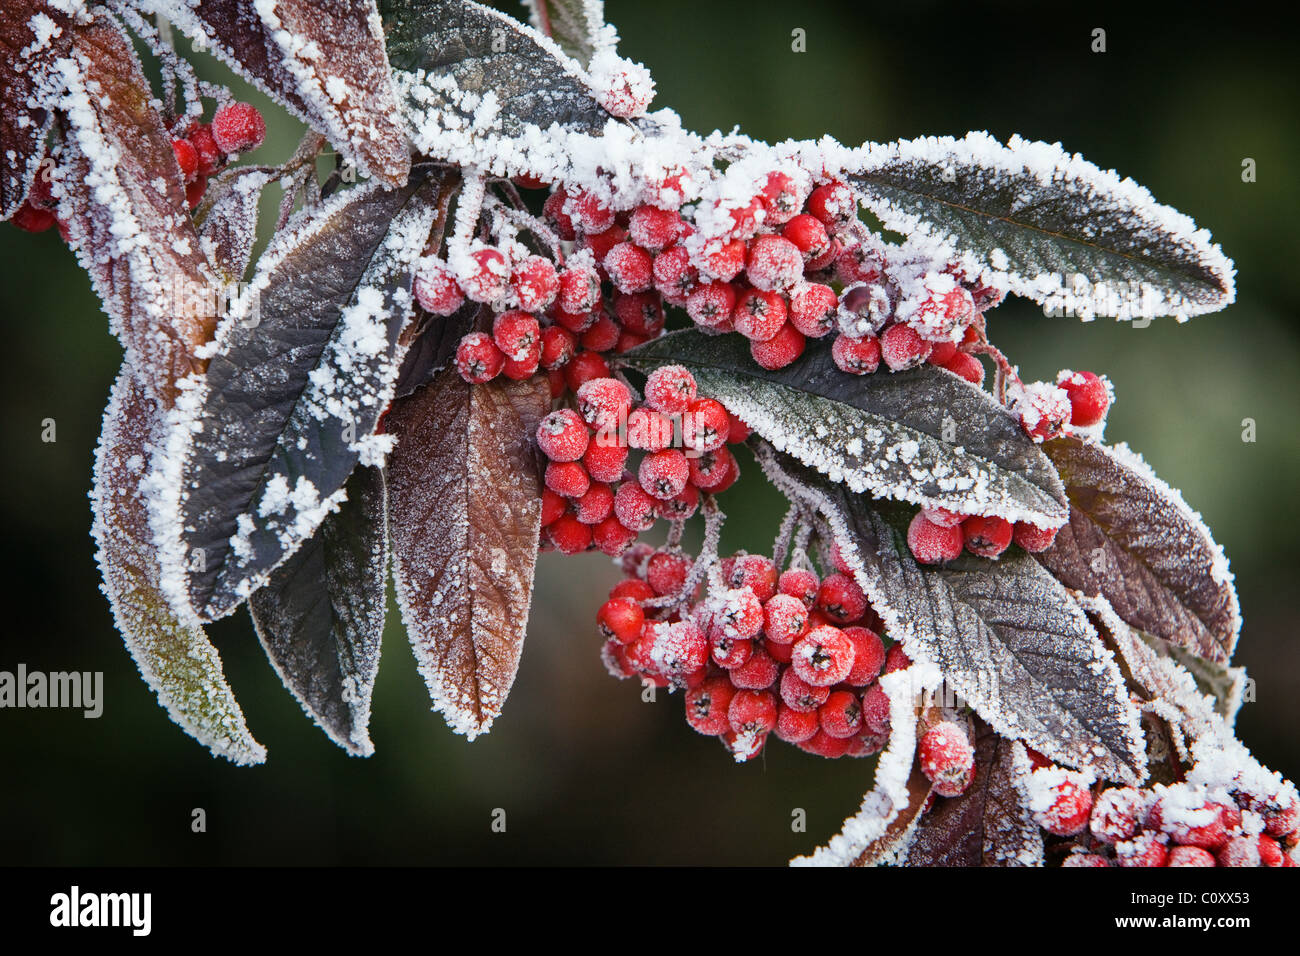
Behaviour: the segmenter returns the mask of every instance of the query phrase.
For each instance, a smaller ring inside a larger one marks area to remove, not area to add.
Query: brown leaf
[[[1041,866],[1043,849],[1039,829],[1022,806],[1015,762],[1015,745],[997,734],[986,724],[977,720],[975,743],[976,776],[969,788],[957,798],[938,798],[932,811],[924,816],[917,827],[906,860],[907,866]]]
[[[211,275],[185,204],[183,180],[171,147],[171,138],[158,111],[129,38],[114,18],[100,12],[90,24],[75,29],[73,51],[64,77],[68,86],[58,102],[66,133],[62,164],[66,194],[60,204],[60,214],[68,223],[69,243],[88,272],[138,378],[168,406],[174,401],[176,381],[203,366],[193,352],[212,337],[216,321],[216,300]]]
[[[386,419],[386,430],[398,440],[387,467],[395,584],[403,619],[434,704],[454,730],[472,737],[487,731],[500,711],[517,671],[529,609],[540,524],[541,482],[532,441],[537,424],[549,408],[549,389],[543,377],[519,384],[502,380],[471,387],[451,368],[408,397],[395,401]]]
[[[1198,516],[1187,507],[1180,495],[1155,476],[1142,460],[1122,446],[1114,449],[1068,437],[1045,444],[1044,449],[1059,470],[1071,504],[1069,523],[1060,530],[1052,547],[1037,557],[1063,584],[1091,596],[1104,596],[1121,618],[1134,627],[1221,664],[1229,661],[1241,626],[1239,608],[1225,558]]]
[[[211,266],[226,284],[239,281],[247,270],[255,243],[260,201],[264,187],[280,178],[278,170],[266,167],[248,166],[229,169],[209,183],[204,199],[196,210],[195,219],[199,230],[203,250]]]
[[[45,141],[52,119],[52,112],[42,107],[55,92],[50,68],[54,61],[65,54],[71,42],[70,19],[66,12],[43,0],[12,0],[5,4],[4,16],[0,18],[0,156],[4,157],[0,180],[0,219],[8,219],[23,202],[45,153]]]
[[[884,833],[865,848],[849,865],[856,867],[876,866],[886,862],[893,862],[901,849],[905,847],[931,794],[931,784],[922,772],[918,764],[914,766],[907,783],[907,804],[886,827]]]

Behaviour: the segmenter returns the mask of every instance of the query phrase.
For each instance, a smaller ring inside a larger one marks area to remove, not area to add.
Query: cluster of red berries
[[[1052,545],[1058,529],[1039,527],[1027,522],[1012,522],[996,516],[962,515],[943,508],[924,508],[914,516],[907,530],[907,541],[912,554],[919,563],[929,565],[946,563],[956,559],[964,550],[984,558],[997,559],[1013,542],[1031,553],[1040,553]]]
[[[750,430],[716,401],[699,395],[694,376],[682,366],[663,366],[647,377],[644,402],[636,402],[630,388],[617,378],[601,377],[585,381],[577,388],[577,409],[561,408],[545,416],[536,432],[538,447],[547,458],[542,505],[543,544],[571,555],[594,547],[614,557],[622,553],[660,518],[682,522],[698,510],[702,493],[718,494],[730,487],[739,475],[738,464],[726,444],[744,441]],[[639,454],[639,462],[629,461],[633,451]]]
[[[1084,428],[1096,425],[1104,419],[1112,400],[1107,383],[1091,371],[1061,370],[1055,384],[1039,382],[1013,387],[1010,398],[1013,410],[1017,412],[1024,432],[1037,442],[1047,441],[1066,433],[1071,427]]]
[[[900,645],[884,646],[881,623],[853,578],[842,569],[823,577],[803,566],[781,571],[769,557],[741,552],[721,560],[700,587],[689,587],[693,561],[678,551],[637,544],[621,560],[625,573],[597,614],[606,666],[616,678],[636,677],[655,686],[684,688],[686,720],[699,733],[718,737],[739,762],[756,757],[771,734],[810,753],[830,758],[870,756],[880,751],[889,738],[890,706],[877,678],[911,664]],[[661,611],[659,599],[680,596],[685,589],[691,592]]]
[[[210,124],[191,124],[183,137],[173,139],[172,146],[174,155],[186,185],[186,201],[191,210],[198,205],[206,188],[208,177],[222,169],[232,155],[255,149],[264,141],[266,129],[263,117],[253,105],[245,103],[230,103],[217,110]],[[35,178],[26,200],[10,219],[12,223],[26,232],[40,233],[58,224],[62,235],[65,229],[56,216],[57,202],[52,195],[52,182],[43,169]]]
[[[1035,767],[1029,779],[1030,809],[1040,828],[1057,837],[1079,837],[1079,847],[1063,861],[1067,867],[1181,867],[1297,866],[1293,853],[1300,840],[1300,801],[1289,787],[1267,795],[1241,781],[1217,791],[1183,782],[1149,788],[1115,787],[1094,793],[1087,780],[1077,773],[1054,766],[1031,751]]]

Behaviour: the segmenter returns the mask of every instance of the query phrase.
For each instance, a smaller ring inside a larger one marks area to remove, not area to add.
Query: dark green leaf
[[[1095,314],[1129,318],[1164,315],[1184,317],[1220,309],[1234,300],[1234,268],[1206,233],[1185,216],[1155,202],[1148,190],[1050,144],[1013,138],[1004,146],[985,133],[972,133],[962,140],[931,137],[866,148],[863,165],[849,178],[865,193],[865,203],[890,229],[927,235],[948,245],[971,262],[1003,277],[1013,292],[1090,319]],[[1076,275],[1094,285],[1072,292]]]
[[[1050,462],[1010,416],[987,393],[947,371],[928,365],[898,373],[880,372],[864,376],[847,375],[833,364],[829,341],[811,342],[802,357],[785,368],[769,372],[751,359],[746,340],[738,335],[706,336],[692,329],[669,334],[622,355],[620,362],[643,372],[674,362],[692,370],[702,393],[718,399],[771,444],[852,490],[970,514],[990,514],[1047,525],[1061,524],[1066,515],[1064,492]]]
[[[365,756],[374,752],[368,733],[372,692],[378,667],[385,618],[388,544],[384,481],[380,468],[360,467],[354,470],[346,486],[347,498],[338,511],[326,518],[311,539],[273,572],[267,584],[250,596],[249,606],[257,633],[278,675],[329,737],[351,754]]]

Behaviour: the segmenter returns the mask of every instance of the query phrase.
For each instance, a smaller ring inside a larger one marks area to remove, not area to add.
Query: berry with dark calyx
[[[582,314],[590,311],[600,299],[600,280],[595,271],[586,267],[568,267],[559,272],[556,305],[567,313]]]
[[[736,587],[712,598],[710,633],[748,640],[760,636],[764,623],[763,605],[758,596],[749,587]]]
[[[735,289],[728,282],[712,282],[698,287],[687,296],[686,309],[690,317],[696,324],[709,328],[717,328],[731,322],[736,300]]]
[[[764,555],[739,553],[732,559],[728,569],[724,562],[724,577],[732,588],[747,588],[754,593],[759,602],[765,602],[771,599],[777,592],[778,571],[773,561]]]
[[[626,598],[613,598],[603,604],[597,614],[597,621],[602,637],[616,640],[623,644],[629,644],[639,637],[645,622],[644,612],[638,604]]]
[[[484,247],[477,249],[470,253],[468,262],[457,266],[457,277],[466,296],[473,301],[490,304],[498,302],[502,299],[508,286],[510,272],[506,257],[497,249]]]
[[[782,236],[793,244],[802,253],[806,263],[825,254],[831,246],[831,240],[823,223],[812,214],[800,214],[793,217],[783,227]]]
[[[571,499],[579,498],[587,492],[590,486],[590,477],[579,462],[558,462],[552,461],[546,467],[544,474],[544,485],[558,494]]]
[[[699,264],[700,273],[709,279],[730,283],[744,268],[747,248],[745,242],[740,239],[732,239],[710,252],[705,254]]]
[[[580,416],[570,409],[560,409],[550,413],[541,420],[536,433],[539,447],[546,456],[554,462],[575,462],[583,457],[589,442],[589,431]]]
[[[668,677],[673,684],[683,687],[690,675],[703,673],[709,661],[709,647],[703,632],[691,621],[679,621],[674,623],[658,622],[647,626],[646,630],[651,637],[650,657],[657,667],[658,671]]]
[[[804,261],[801,251],[791,242],[780,235],[762,235],[753,240],[749,247],[746,262],[746,276],[751,285],[765,291],[788,291],[803,279]]]
[[[685,697],[686,718],[689,725],[699,733],[714,736],[724,733],[730,729],[729,708],[736,690],[725,676],[707,678],[701,685],[686,692]]]
[[[526,353],[518,358],[506,356],[502,369],[502,373],[506,378],[516,381],[521,381],[532,377],[538,370],[540,366],[541,350],[540,334],[530,345]]]
[[[835,330],[838,311],[838,299],[831,287],[817,283],[805,283],[792,294],[788,310],[789,322],[803,335],[812,338],[820,338]]]
[[[889,327],[881,334],[880,343],[882,359],[893,373],[915,367],[924,363],[932,348],[931,343],[925,340],[910,326],[899,323]]]
[[[627,447],[612,441],[606,443],[604,432],[594,435],[581,461],[593,480],[604,482],[616,482],[622,477],[629,452]]]
[[[541,330],[541,366],[548,371],[555,371],[561,369],[573,358],[577,350],[577,340],[571,332],[559,326],[551,325]]]
[[[808,622],[808,609],[800,599],[791,595],[777,593],[764,604],[764,633],[767,640],[772,643],[787,645],[792,644],[803,634]]]
[[[880,363],[881,354],[880,341],[873,336],[855,338],[840,334],[835,340],[832,346],[832,357],[836,365],[841,371],[858,375],[869,374],[876,371]]]
[[[772,171],[767,177],[759,195],[765,214],[765,226],[777,226],[786,223],[799,212],[804,202],[804,195],[797,182],[787,174],[779,171]]]
[[[685,520],[695,514],[699,505],[699,490],[688,483],[681,493],[670,499],[661,501],[657,509],[659,516],[667,520]]]
[[[613,498],[613,491],[607,483],[592,483],[587,492],[574,501],[574,514],[583,524],[596,525],[606,520],[612,514]]]
[[[972,553],[987,558],[998,558],[1011,543],[1013,532],[1013,525],[1004,519],[996,516],[972,516],[962,521],[961,528],[965,548]]]
[[[855,650],[853,644],[838,627],[821,626],[812,629],[796,642],[791,665],[799,676],[808,683],[819,686],[831,686],[844,680],[852,670]]]
[[[592,530],[588,525],[582,524],[573,514],[565,514],[546,529],[547,534],[557,550],[567,555],[577,554],[586,550],[592,542]]]
[[[737,637],[723,632],[711,631],[709,635],[711,660],[721,668],[729,670],[739,667],[747,661],[753,652],[753,643],[751,639]]]
[[[664,326],[665,318],[662,299],[658,293],[650,291],[630,294],[617,294],[613,301],[614,314],[626,331],[653,336],[658,335]]]
[[[872,683],[863,694],[863,713],[864,727],[873,733],[881,734],[889,732],[891,722],[891,711],[889,698],[879,683]]]
[[[266,129],[265,121],[256,107],[248,103],[233,103],[222,107],[216,111],[211,124],[211,131],[214,141],[221,152],[226,154],[241,153],[255,149],[261,145],[265,139]]]
[[[509,286],[521,309],[531,312],[539,312],[549,306],[555,299],[558,293],[559,281],[554,264],[547,258],[537,255],[530,255],[517,264],[511,272]]]
[[[1064,370],[1058,374],[1056,384],[1066,392],[1071,408],[1070,423],[1075,426],[1085,427],[1099,424],[1105,417],[1111,400],[1105,382],[1092,372]]]
[[[421,308],[435,315],[446,316],[453,314],[464,304],[465,295],[450,268],[445,261],[432,257],[427,257],[419,261],[413,283],[413,292]]]
[[[615,287],[625,294],[646,291],[653,286],[653,261],[650,253],[630,242],[623,241],[613,246],[604,257],[603,262],[604,267]]]
[[[632,397],[630,389],[622,382],[609,376],[587,380],[576,391],[579,414],[585,423],[595,429],[610,429],[617,428],[631,409]]]
[[[679,449],[671,448],[649,453],[643,457],[639,467],[638,477],[642,487],[649,494],[662,501],[671,499],[682,493],[689,479],[689,464],[685,454]]]
[[[689,296],[699,284],[699,275],[697,269],[692,265],[689,253],[685,247],[676,245],[664,250],[654,257],[652,265],[654,288],[666,299],[674,305],[685,306]]]
[[[456,354],[456,366],[459,373],[466,381],[475,384],[482,384],[495,378],[502,370],[506,357],[485,332],[474,332],[464,336],[458,346]]]
[[[651,252],[658,252],[673,244],[680,235],[683,224],[680,214],[675,211],[663,209],[653,206],[643,205],[634,210],[628,221],[629,238],[637,245]]]
[[[781,296],[774,292],[751,288],[739,295],[733,315],[734,329],[752,341],[766,341],[774,337],[785,326],[787,310],[785,303]]]
[[[809,610],[815,605],[821,582],[815,572],[805,569],[790,569],[781,573],[778,580],[778,593],[795,597]]]
[[[1043,442],[1057,437],[1065,432],[1071,416],[1071,406],[1065,390],[1047,383],[1035,382],[1021,387],[1013,400],[1012,409],[1019,414],[1022,430],[1036,442]]]
[[[974,356],[965,352],[958,351],[943,367],[947,370],[976,385],[982,385],[985,377],[985,370],[983,364]]]
[[[728,710],[728,717],[732,730],[739,734],[765,734],[775,728],[777,716],[777,706],[775,697],[771,692],[764,690],[742,690],[737,691],[731,700]]]
[[[865,687],[873,683],[879,676],[884,664],[885,650],[882,639],[873,631],[865,627],[851,626],[843,629],[845,634],[854,645],[854,664],[843,682],[853,687]]]
[[[636,540],[638,533],[626,527],[615,517],[610,517],[593,527],[592,531],[594,544],[604,553],[611,556],[617,556],[623,554],[632,544]]]
[[[672,419],[660,412],[644,407],[638,407],[627,415],[626,438],[629,447],[640,450],[655,452],[669,448],[673,444],[674,434],[674,424]]]
[[[644,392],[646,404],[657,411],[667,414],[683,413],[697,397],[697,385],[694,377],[688,369],[679,365],[666,365],[653,370],[647,378]]]
[[[909,524],[907,535],[908,546],[916,560],[922,564],[930,565],[946,563],[956,559],[962,552],[964,541],[961,526],[945,527],[930,522],[922,513],[918,513]]]
[[[1022,522],[1017,522],[1013,530],[1013,542],[1030,553],[1041,553],[1051,546],[1059,529],[1049,528],[1041,528],[1030,523]]]
[[[725,407],[715,400],[700,397],[690,403],[683,414],[682,421],[683,442],[687,448],[699,452],[712,451],[723,447],[726,443],[729,427],[729,420]]]
[[[816,608],[837,624],[844,625],[860,620],[867,610],[868,601],[861,588],[853,578],[837,571],[822,580],[817,599]]]
[[[1088,825],[1092,802],[1092,795],[1085,782],[1077,773],[1051,766],[1032,770],[1028,784],[1029,794],[1028,807],[1035,821],[1046,831],[1057,836],[1071,836],[1080,832]]]
[[[942,721],[929,728],[923,735],[918,748],[918,762],[923,773],[940,796],[953,797],[963,793],[973,780],[975,754],[966,732],[958,725],[950,721]]]
[[[765,341],[750,341],[750,354],[760,366],[769,370],[775,370],[788,366],[802,355],[806,344],[805,337],[791,323],[786,322],[772,338]]]
[[[847,738],[856,735],[862,728],[862,712],[860,699],[853,692],[846,690],[835,690],[829,695],[827,701],[818,709],[818,719],[822,730],[830,736],[838,738]]]
[[[778,691],[784,704],[795,711],[814,714],[830,697],[831,687],[813,686],[798,676],[792,668],[784,668],[779,679]]]
[[[857,337],[878,334],[890,318],[890,299],[883,286],[875,283],[859,283],[845,286],[839,297],[837,311],[837,321],[843,333]]]
[[[688,462],[690,474],[689,479],[691,483],[702,490],[718,493],[735,469],[735,461],[729,449],[724,447],[704,452],[697,457],[690,458]]]
[[[809,196],[807,206],[809,212],[828,227],[842,225],[856,216],[856,200],[850,188],[844,182],[832,181],[815,187]]]

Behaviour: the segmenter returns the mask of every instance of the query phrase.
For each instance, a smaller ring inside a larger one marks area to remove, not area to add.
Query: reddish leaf
[[[209,185],[205,196],[196,211],[195,220],[198,225],[203,250],[211,266],[226,283],[233,283],[241,279],[247,270],[255,243],[260,201],[264,188],[279,178],[278,170],[266,167],[248,166],[229,169]]]
[[[472,737],[487,731],[501,708],[517,671],[529,609],[540,522],[541,482],[531,438],[549,406],[549,389],[543,376],[521,384],[500,380],[472,387],[450,369],[408,397],[395,401],[386,419],[386,431],[398,439],[387,469],[395,583],[403,620],[435,707],[454,730]]]
[[[874,866],[897,861],[898,855],[909,841],[925,806],[931,795],[931,785],[918,766],[914,766],[907,783],[907,803],[898,812],[897,816],[886,826],[883,834],[867,846],[849,865],[856,867]]]
[[[43,107],[55,91],[51,68],[55,59],[65,54],[71,42],[70,19],[65,11],[43,0],[10,0],[0,18],[0,156],[4,157],[0,180],[0,219],[8,219],[24,201],[45,152],[44,145],[53,114]]]
[[[1060,530],[1052,547],[1037,557],[1061,582],[1088,595],[1105,597],[1120,617],[1134,627],[1222,664],[1230,659],[1242,622],[1226,559],[1198,516],[1186,505],[1181,496],[1153,474],[1144,462],[1124,446],[1112,448],[1070,437],[1050,442],[1043,448],[1060,471],[1071,505],[1069,523]]]
[[[129,38],[114,19],[102,12],[88,25],[76,29],[72,56],[63,61],[66,89],[57,102],[66,128],[62,161],[65,194],[59,209],[68,226],[69,242],[89,274],[138,378],[170,407],[178,380],[203,366],[194,356],[195,350],[210,339],[215,325],[216,300],[210,272],[186,207],[183,180],[171,147],[171,139],[158,111]]]

